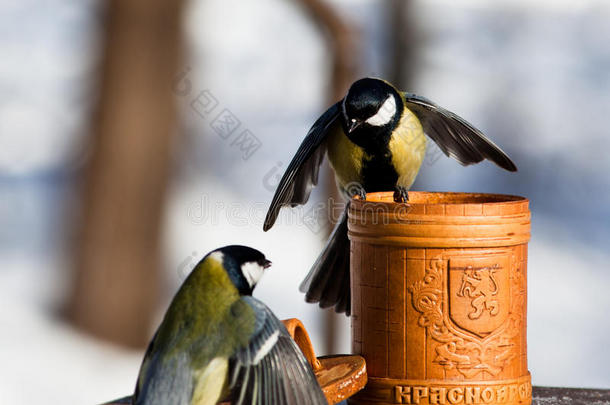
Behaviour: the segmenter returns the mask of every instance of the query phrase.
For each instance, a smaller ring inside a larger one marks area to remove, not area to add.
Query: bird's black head
[[[265,258],[264,254],[257,250],[246,246],[236,245],[230,245],[218,249],[210,253],[222,261],[222,264],[232,282],[238,290],[241,295],[251,295],[253,290],[266,268],[270,266],[271,262]]]
[[[353,142],[365,148],[385,145],[389,139],[391,132],[399,123],[404,107],[402,98],[397,90],[390,84],[380,79],[372,78],[363,78],[353,83],[343,101],[342,106],[342,120],[343,130]]]

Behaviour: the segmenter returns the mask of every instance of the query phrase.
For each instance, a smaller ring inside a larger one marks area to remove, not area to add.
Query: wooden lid
[[[282,321],[291,335],[298,345],[308,361],[312,366],[317,379],[330,405],[343,401],[362,389],[366,385],[367,379],[365,361],[363,357],[356,355],[343,355],[316,357],[309,337],[303,325],[300,320],[293,318]]]
[[[496,194],[409,191],[409,203],[394,203],[392,192],[368,193],[366,201],[356,197],[351,201],[349,211],[348,234],[351,239],[374,244],[397,245],[408,247],[431,248],[495,247],[516,245],[526,243],[530,237],[530,222],[529,201],[525,198],[517,196]]]

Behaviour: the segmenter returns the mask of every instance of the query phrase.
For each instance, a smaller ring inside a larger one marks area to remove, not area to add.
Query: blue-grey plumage
[[[263,303],[251,296],[253,289],[270,262],[257,250],[242,246],[228,246],[214,251],[202,259],[185,281],[170,304],[163,320],[149,346],[141,367],[133,399],[133,405],[202,405],[213,404],[226,399],[235,404],[327,404],[326,400],[311,368],[283,325]]]
[[[263,227],[265,231],[272,228],[282,206],[294,206],[306,203],[312,188],[317,184],[319,167],[326,153],[333,169],[338,187],[348,199],[357,194],[364,199],[367,192],[394,191],[394,201],[405,203],[408,199],[408,190],[414,182],[424,158],[428,138],[432,139],[447,156],[451,156],[464,166],[488,159],[507,171],[517,171],[516,166],[505,153],[466,120],[422,97],[400,91],[383,79],[365,78],[354,82],[344,98],[330,107],[314,124],[303,141],[281,179],[270,206]],[[347,237],[347,217],[345,213],[300,288],[306,294],[306,302],[319,302],[322,308],[334,306],[337,312],[350,313],[349,244]]]

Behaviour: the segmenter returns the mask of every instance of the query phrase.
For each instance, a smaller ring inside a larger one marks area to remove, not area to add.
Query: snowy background
[[[414,1],[418,49],[412,63],[411,91],[423,95],[469,119],[506,150],[520,168],[518,174],[509,174],[488,163],[466,168],[445,157],[425,163],[413,189],[426,190],[499,192],[530,197],[533,216],[529,254],[528,355],[534,385],[610,388],[610,316],[610,264],[610,157],[610,136],[606,122],[610,107],[610,3],[602,1],[542,1],[533,6],[527,1]],[[175,146],[173,173],[165,218],[164,239],[167,302],[191,266],[210,249],[229,243],[243,243],[261,249],[275,263],[254,294],[269,304],[280,318],[299,316],[310,332],[315,347],[323,347],[323,318],[317,307],[305,304],[296,289],[323,244],[322,234],[302,221],[307,209],[284,213],[272,231],[261,234],[262,220],[278,179],[313,121],[326,106],[328,54],[319,31],[295,3],[283,1],[196,0],[191,3],[184,22],[190,50],[183,72],[193,86],[173,95],[181,108],[181,136]],[[0,404],[61,403],[99,403],[132,391],[143,352],[108,345],[74,330],[57,315],[65,294],[76,191],[74,187],[89,151],[83,148],[89,111],[94,101],[91,88],[98,61],[99,3],[95,1],[0,1]],[[382,74],[388,70],[387,15],[380,2],[333,0],[340,13],[360,29],[364,50],[361,71]],[[215,113],[226,107],[263,143],[260,149],[245,161],[238,147],[216,135],[210,127]],[[205,90],[218,101],[217,111],[201,116],[190,105]],[[338,351],[349,352],[348,319],[339,315]]]

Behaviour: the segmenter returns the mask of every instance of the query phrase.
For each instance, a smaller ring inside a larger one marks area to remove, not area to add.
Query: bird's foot
[[[393,196],[394,201],[397,203],[407,203],[409,199],[408,192],[408,190],[404,187],[397,186]]]
[[[357,196],[363,201],[367,200],[366,199],[366,192],[364,188],[360,183],[353,182],[348,184],[348,185],[345,189],[349,197],[351,198],[355,196]]]

